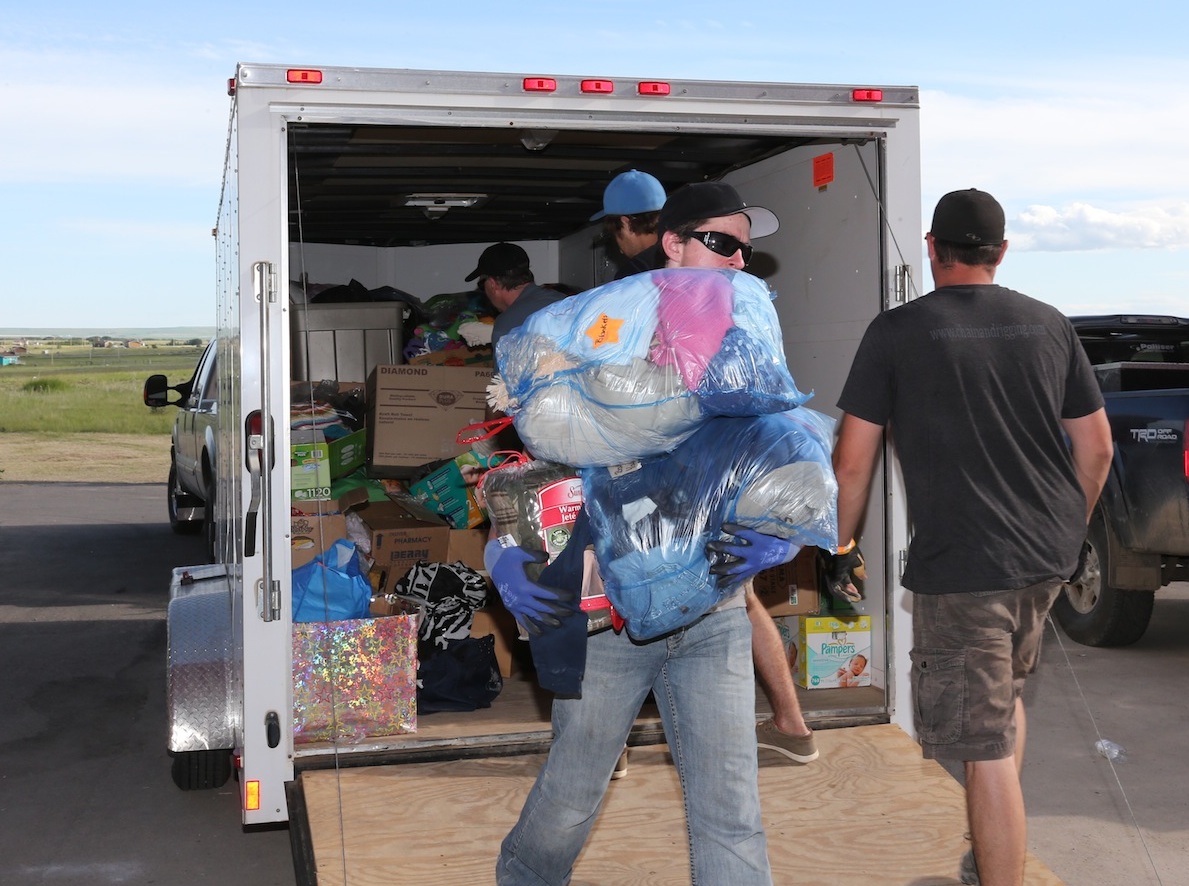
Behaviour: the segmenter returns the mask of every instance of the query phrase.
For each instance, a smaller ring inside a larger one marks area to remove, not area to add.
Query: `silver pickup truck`
[[[165,375],[151,375],[144,384],[144,403],[151,407],[177,406],[179,410],[173,427],[167,498],[169,521],[173,530],[181,535],[203,531],[208,558],[214,560],[213,504],[218,412],[216,358],[215,343],[213,339],[203,353],[191,379],[176,386],[170,386]],[[176,392],[177,399],[170,399],[170,392]]]
[[[1069,585],[1054,607],[1054,615],[1071,639],[1090,646],[1118,646],[1136,642],[1144,633],[1152,616],[1155,592],[1171,582],[1189,580],[1189,319],[1166,316],[1111,315],[1071,317],[1101,386],[1114,442],[1114,455],[1108,479],[1091,520],[1088,535],[1090,550],[1084,580]]]

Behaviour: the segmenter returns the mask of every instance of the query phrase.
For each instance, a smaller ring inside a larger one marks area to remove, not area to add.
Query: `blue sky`
[[[993,192],[1006,207],[1011,248],[998,280],[1073,313],[1126,311],[1189,314],[1189,14],[1182,3],[1141,0],[1098,12],[1082,2],[900,3],[795,4],[645,3],[605,0],[601,4],[357,2],[335,5],[302,2],[237,4],[84,3],[50,1],[7,9],[0,23],[0,328],[213,326],[213,238],[227,119],[226,83],[238,61],[616,76],[913,85],[922,88],[922,217],[927,221],[937,198],[947,190],[975,186]]]

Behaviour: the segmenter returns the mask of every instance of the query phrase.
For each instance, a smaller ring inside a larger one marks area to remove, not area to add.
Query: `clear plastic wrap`
[[[606,466],[671,451],[712,416],[758,416],[792,409],[809,398],[798,390],[788,370],[771,292],[761,279],[735,269],[663,269],[631,276],[565,299],[534,313],[519,328],[503,337],[496,348],[497,376],[489,390],[490,405],[510,415],[525,446],[539,459],[581,466]]]
[[[672,453],[623,466],[586,468],[581,471],[598,560],[608,597],[626,621],[630,636],[644,641],[691,623],[737,589],[711,573],[706,543],[723,536],[722,524],[733,522],[804,545],[835,546],[837,539],[837,486],[830,462],[833,419],[802,406],[786,412],[746,418],[719,417],[706,422]]]
[[[544,551],[551,562],[569,542],[572,527],[582,506],[582,485],[574,468],[541,460],[504,464],[483,474],[482,491],[497,536],[510,535],[520,546],[532,551]],[[530,578],[537,579],[544,564],[531,564],[525,569]]]

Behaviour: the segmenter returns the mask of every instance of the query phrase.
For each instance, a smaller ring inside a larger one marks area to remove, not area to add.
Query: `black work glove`
[[[864,598],[864,585],[867,577],[864,558],[856,542],[846,553],[831,552],[822,549],[822,558],[826,588],[832,596],[848,603],[856,603]]]
[[[1089,540],[1083,542],[1074,572],[1066,582],[1070,584],[1080,584],[1083,580],[1084,582],[1088,559],[1091,548]]]

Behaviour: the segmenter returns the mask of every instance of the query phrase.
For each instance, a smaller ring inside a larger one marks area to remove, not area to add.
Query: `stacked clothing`
[[[580,466],[606,466],[670,451],[711,417],[761,415],[793,409],[809,398],[798,390],[786,366],[771,292],[760,278],[731,269],[665,269],[627,277],[559,302],[534,313],[522,326],[501,339],[496,355],[498,372],[489,391],[490,405],[511,415],[520,438],[535,456],[559,463]]]

